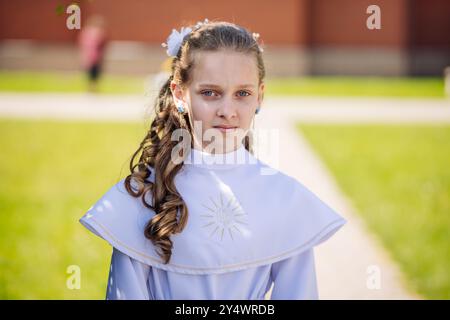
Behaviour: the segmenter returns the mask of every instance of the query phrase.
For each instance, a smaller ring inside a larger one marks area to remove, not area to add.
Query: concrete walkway
[[[260,127],[279,129],[280,150],[284,150],[280,159],[278,168],[296,178],[324,201],[347,219],[348,223],[331,238],[327,242],[315,248],[319,294],[321,299],[420,299],[418,296],[408,290],[400,272],[374,235],[369,232],[363,222],[356,213],[350,200],[339,189],[334,179],[319,158],[313,151],[307,140],[296,131],[294,127],[295,123],[303,118],[296,117],[295,112],[280,112],[275,108],[267,108],[259,122]],[[370,285],[371,275],[378,271],[380,282],[380,288],[374,288]],[[263,154],[259,157],[263,160]]]
[[[294,128],[295,122],[330,122],[429,123],[450,123],[450,104],[448,100],[429,100],[341,98],[266,98],[261,112],[256,119],[255,130],[276,130],[281,155],[274,158],[272,154],[257,153],[257,156],[297,179],[348,220],[347,224],[328,241],[316,248],[316,264],[320,299],[421,299],[416,294],[408,290],[406,282],[398,268],[373,234],[368,231],[364,223],[356,213],[351,202],[339,189],[331,175],[305,139]],[[134,121],[146,121],[151,111],[152,97],[121,96],[96,96],[73,94],[4,94],[0,95],[0,117],[9,117],[97,120]],[[378,274],[380,282],[379,288],[371,282]]]
[[[446,123],[450,122],[450,100],[438,99],[388,99],[366,98],[341,98],[291,97],[283,98],[267,97],[264,102],[262,112],[257,119],[268,118],[268,109],[276,108],[279,114],[283,114],[302,122],[353,122],[364,123],[368,122],[393,123],[417,122]],[[13,117],[67,119],[96,120],[139,121],[147,119],[152,108],[153,96],[70,94],[0,93],[0,116],[7,117]]]

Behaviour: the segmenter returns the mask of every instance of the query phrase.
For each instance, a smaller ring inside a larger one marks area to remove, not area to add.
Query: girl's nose
[[[217,111],[217,116],[222,117],[229,119],[235,116],[236,116],[236,109],[235,105],[231,99],[224,99],[222,104],[219,107]]]

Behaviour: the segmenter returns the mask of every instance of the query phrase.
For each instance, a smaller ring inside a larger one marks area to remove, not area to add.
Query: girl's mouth
[[[215,126],[213,127],[221,131],[222,132],[230,132],[234,131],[237,127],[231,126]]]

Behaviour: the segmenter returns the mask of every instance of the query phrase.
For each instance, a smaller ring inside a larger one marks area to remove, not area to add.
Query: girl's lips
[[[236,129],[238,127],[225,127],[219,126],[215,126],[213,127],[221,131],[222,132],[230,132]]]

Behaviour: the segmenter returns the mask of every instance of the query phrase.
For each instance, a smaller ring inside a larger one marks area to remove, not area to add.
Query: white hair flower
[[[260,34],[258,33],[252,33],[252,36],[254,40],[258,43],[258,48],[260,52],[263,52],[264,51],[262,47],[259,45],[258,41],[260,37]]]
[[[162,47],[167,47],[166,53],[167,51],[168,56],[176,56],[180,48],[182,43],[185,36],[189,34],[193,31],[190,27],[182,27],[179,33],[177,30],[173,29],[172,32],[168,38],[166,43],[161,43]],[[202,26],[203,25],[209,23],[209,21],[206,17],[203,22],[200,21],[195,25],[194,29],[196,30]]]
[[[209,23],[209,21],[206,17],[202,23],[201,21],[197,22],[197,23],[195,27],[195,29],[197,29],[204,25],[205,24]]]
[[[173,29],[172,32],[168,38],[166,43],[162,43],[162,47],[167,47],[167,51],[166,51],[169,56],[176,56],[180,48],[182,43],[185,36],[192,32],[192,29],[188,27],[182,27],[179,33],[177,30]]]

